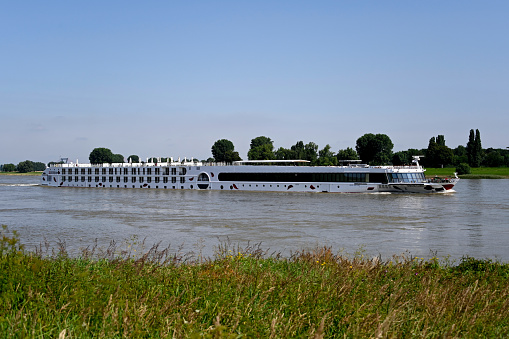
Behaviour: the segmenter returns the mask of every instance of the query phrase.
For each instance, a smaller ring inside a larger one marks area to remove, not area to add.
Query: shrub
[[[465,174],[469,174],[471,173],[471,169],[469,165],[465,163],[460,163],[456,168],[456,172],[460,175]]]

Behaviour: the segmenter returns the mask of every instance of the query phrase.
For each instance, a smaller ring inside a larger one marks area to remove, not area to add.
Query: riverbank
[[[427,260],[409,257],[395,257],[387,261],[380,258],[368,259],[359,254],[351,258],[335,254],[327,247],[297,253],[286,259],[276,254],[269,255],[257,246],[239,247],[220,245],[214,257],[207,259],[155,247],[136,255],[137,246],[133,243],[120,248],[113,244],[106,250],[88,247],[79,258],[69,258],[63,243],[53,250],[43,245],[36,253],[25,252],[20,246],[17,237],[4,228],[0,248],[0,284],[2,292],[0,333],[15,333],[21,337],[115,337],[128,336],[237,338],[242,337],[424,337],[506,337],[509,333],[509,265],[466,257],[457,265],[434,258]]]
[[[471,168],[471,174],[459,175],[460,178],[465,179],[509,179],[509,167],[490,167],[486,168],[482,167],[480,168]],[[455,168],[427,168],[425,173],[426,177],[431,178],[436,176],[441,177],[454,177]]]
[[[6,175],[17,176],[15,175],[22,176],[40,176],[42,173],[42,171],[37,171],[39,172],[29,172],[25,173],[13,172],[0,172],[0,175]]]

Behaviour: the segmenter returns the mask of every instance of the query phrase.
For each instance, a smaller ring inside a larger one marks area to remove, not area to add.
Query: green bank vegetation
[[[459,175],[460,178],[465,179],[509,179],[509,167],[480,167],[478,168],[471,168],[471,173],[469,174]],[[427,168],[425,173],[426,177],[432,177],[436,176],[441,177],[454,177],[455,168]]]
[[[32,172],[23,173],[17,172],[0,172],[0,175],[16,175],[33,176],[39,176],[43,173],[40,171],[35,171],[37,172],[32,171]]]
[[[31,254],[23,249],[16,235],[4,227],[0,247],[0,336],[73,338],[80,337],[240,338],[247,337],[285,338],[290,337],[330,338],[335,337],[507,337],[509,333],[509,264],[465,257],[456,265],[434,258],[427,260],[405,256],[387,260],[366,258],[360,253],[352,256],[336,255],[328,248],[298,252],[286,258],[262,251],[259,246],[234,247],[227,244],[220,245],[214,257],[209,259],[188,256],[155,246],[142,252],[136,239],[118,247],[114,242],[105,251],[94,247],[83,249],[80,257],[70,257],[62,243],[52,250],[46,243]]]

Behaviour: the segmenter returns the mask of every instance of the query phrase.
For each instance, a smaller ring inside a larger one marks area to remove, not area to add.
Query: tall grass
[[[427,260],[407,256],[395,257],[385,261],[380,258],[368,260],[359,255],[348,257],[335,254],[327,247],[293,253],[289,258],[262,250],[259,245],[240,247],[225,243],[219,245],[213,258],[204,259],[194,255],[188,255],[155,245],[141,254],[133,255],[133,250],[113,244],[101,252],[94,246],[83,250],[82,256],[72,258],[68,256],[63,243],[54,250],[42,245],[36,252],[28,252],[22,248],[16,235],[4,227],[0,247],[0,337],[153,337],[174,338],[307,337],[311,338],[338,337],[506,337],[509,333],[509,268],[507,264],[466,257],[457,265],[434,258]]]

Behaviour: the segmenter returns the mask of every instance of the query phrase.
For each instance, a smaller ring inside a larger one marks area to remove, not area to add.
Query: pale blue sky
[[[251,138],[264,135],[274,140],[275,147],[289,147],[299,140],[315,142],[322,148],[329,143],[334,151],[355,146],[356,139],[366,133],[385,133],[393,140],[394,151],[427,147],[430,137],[443,134],[449,147],[466,144],[470,129],[480,129],[483,147],[508,147],[509,105],[509,1],[224,1],[2,1],[0,7],[0,164],[27,160],[47,162],[65,157],[87,163],[90,151],[96,147],[106,147],[125,156],[136,154],[142,158],[160,156],[209,158],[211,145],[220,138],[230,139],[245,160]]]

